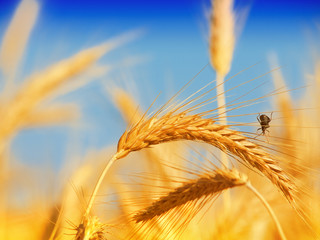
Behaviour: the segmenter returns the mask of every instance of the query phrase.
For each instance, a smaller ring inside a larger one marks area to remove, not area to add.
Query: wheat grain
[[[277,161],[261,147],[250,140],[239,132],[228,128],[228,126],[217,124],[211,119],[205,119],[197,115],[188,115],[184,112],[174,115],[169,112],[158,119],[154,117],[141,121],[131,129],[124,132],[118,143],[117,153],[115,159],[123,158],[131,152],[136,151],[158,144],[165,142],[181,140],[186,140],[201,141],[214,146],[225,152],[227,152],[247,164],[263,173],[267,177],[279,188],[290,203],[294,202],[295,185],[278,165]]]
[[[196,201],[204,197],[211,195],[217,194],[226,189],[246,184],[247,180],[247,176],[241,175],[236,169],[230,170],[223,170],[217,169],[217,170],[204,174],[197,179],[186,182],[182,186],[177,188],[173,191],[169,193],[165,196],[156,201],[149,207],[141,211],[134,215],[133,219],[137,222],[144,222],[149,220],[153,218],[164,214],[172,209],[179,207],[185,204],[190,201]]]
[[[95,215],[94,217],[88,216],[90,217],[86,217],[78,227],[77,229],[77,233],[75,239],[76,240],[105,240],[105,229],[106,225],[101,223],[97,217]]]
[[[210,50],[209,48],[211,64],[214,68],[221,76],[225,76],[229,72],[231,64],[233,53],[235,40],[234,25],[234,14],[232,10],[233,4],[233,0],[213,0],[213,11],[210,26],[210,34],[209,38]]]
[[[141,222],[144,223],[153,219],[164,215],[168,213],[172,210],[186,206],[190,208],[189,202],[194,203],[199,201],[204,198],[204,202],[200,204],[197,208],[201,208],[204,206],[204,203],[223,191],[231,188],[244,185],[258,197],[267,209],[277,228],[281,237],[281,239],[286,240],[283,230],[276,216],[270,206],[264,198],[250,183],[247,176],[239,173],[236,169],[228,170],[230,169],[216,169],[212,171],[207,171],[203,174],[199,175],[197,179],[187,181],[177,188],[152,203],[152,205],[140,211],[133,216],[133,220],[137,223]],[[192,215],[185,214],[187,217],[192,218]],[[182,222],[184,223],[189,222],[191,219]],[[196,213],[200,210],[198,209],[194,212]],[[175,223],[171,226],[175,228]],[[192,211],[192,206],[190,210]]]
[[[179,158],[172,157],[174,154],[182,153],[182,144],[175,142],[171,142],[170,144],[162,145],[156,148],[148,149],[145,152],[148,162],[150,162],[156,171],[156,172],[160,174],[163,179],[169,179],[169,175],[176,171],[171,168],[165,168],[163,164],[160,163],[164,160],[170,160],[171,164],[174,160],[178,165]],[[116,88],[108,91],[112,98],[116,106],[127,123],[132,126],[138,123],[142,119],[143,115],[139,109],[139,105],[135,102],[132,96],[122,89]],[[170,184],[170,181],[164,181],[168,184]]]
[[[226,120],[224,120],[226,113],[225,109],[224,84],[224,78],[230,70],[234,47],[235,41],[234,24],[235,26],[234,18],[234,14],[232,10],[233,4],[233,0],[213,0],[212,2],[213,8],[210,25],[209,47],[210,61],[212,66],[217,73],[216,83],[217,87],[217,95],[219,116],[223,116],[221,124],[226,124]]]
[[[144,115],[138,123],[125,131],[118,141],[117,152],[109,161],[100,175],[94,189],[88,204],[85,215],[89,215],[99,188],[106,174],[115,161],[125,157],[131,152],[138,151],[151,146],[174,141],[187,140],[204,142],[216,147],[222,151],[228,153],[239,160],[263,173],[272,183],[276,185],[291,204],[295,207],[295,202],[294,197],[296,188],[294,184],[278,164],[278,161],[264,150],[262,146],[257,145],[248,138],[237,131],[231,129],[226,125],[217,124],[214,119],[201,117],[214,110],[207,111],[202,113],[189,115],[195,108],[191,107],[181,112],[182,107],[191,104],[194,100],[190,100],[188,103],[183,102],[171,108],[165,105],[157,112],[152,116],[148,118]]]

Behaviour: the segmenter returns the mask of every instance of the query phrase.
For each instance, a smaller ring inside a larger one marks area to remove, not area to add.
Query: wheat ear
[[[209,49],[210,57],[210,61],[212,66],[215,70],[217,74],[216,82],[217,88],[217,98],[219,115],[223,118],[221,124],[226,124],[226,112],[225,105],[226,107],[224,92],[224,78],[229,71],[231,67],[231,63],[233,54],[235,39],[234,26],[234,14],[232,9],[233,5],[233,0],[213,0],[212,5],[213,9],[210,24]]]
[[[182,140],[188,140],[205,142],[220,149],[221,151],[226,152],[250,166],[258,170],[262,173],[277,186],[291,204],[295,207],[294,194],[296,190],[295,185],[279,166],[277,161],[260,146],[250,141],[250,139],[237,131],[229,129],[227,125],[216,124],[214,119],[204,118],[199,114],[187,115],[193,108],[180,112],[176,109],[160,115],[165,106],[150,118],[143,116],[139,122],[130,129],[125,131],[118,141],[117,152],[109,161],[98,179],[97,183],[90,198],[85,216],[90,213],[96,195],[105,176],[109,169],[116,160],[123,158],[133,151],[138,151],[151,146],[166,142]]]
[[[232,9],[233,5],[233,0],[212,0],[213,10],[210,25],[210,31],[209,42],[210,48],[209,50],[211,63],[213,67],[221,76],[225,76],[229,72],[231,64],[234,49],[235,41],[235,36],[234,27],[235,23],[234,18],[235,20],[234,14]]]
[[[138,212],[138,213],[134,215],[133,220],[137,222],[145,222],[154,218],[155,217],[160,216],[166,213],[172,209],[182,206],[191,201],[196,201],[203,197],[220,193],[224,190],[238,186],[245,185],[247,181],[247,177],[243,175],[240,175],[238,171],[234,169],[232,170],[228,170],[216,169],[215,171],[209,172],[204,174],[195,180],[191,180],[185,183],[180,187],[176,188],[165,196],[160,198],[147,208]]]
[[[152,205],[140,211],[133,216],[133,220],[137,223],[142,222],[146,222],[156,217],[161,216],[173,209],[175,209],[187,204],[189,202],[193,202],[210,196],[214,196],[220,193],[224,190],[239,186],[245,186],[259,198],[268,211],[276,226],[280,235],[281,239],[286,240],[283,230],[276,216],[270,206],[264,198],[251,184],[248,180],[247,176],[241,174],[235,169],[230,170],[228,169],[216,169],[213,171],[204,173],[196,179],[185,182],[182,186],[175,189],[152,203]]]
[[[75,240],[104,240],[105,238],[105,229],[106,225],[101,223],[97,217],[96,216],[92,217],[91,216],[87,216],[83,221],[77,228],[77,233],[75,237]]]
[[[233,5],[233,0],[213,0],[212,5],[213,9],[210,24],[209,49],[210,57],[210,61],[212,66],[215,70],[217,74],[216,83],[218,109],[219,115],[222,118],[220,122],[222,124],[226,124],[226,105],[224,93],[224,79],[226,75],[230,70],[234,47],[235,40],[234,25],[234,14],[232,9]],[[223,160],[224,165],[228,165],[227,164],[226,156],[223,156],[224,162]]]
[[[16,75],[18,66],[21,61],[26,46],[31,33],[36,21],[39,11],[39,5],[36,0],[23,0],[19,5],[16,10],[14,16],[11,21],[3,38],[2,43],[0,49],[0,67],[4,74],[6,80],[5,91],[10,90],[13,84],[13,81]]]
[[[118,149],[117,158],[122,158],[131,152],[140,150],[160,143],[179,140],[186,140],[201,141],[214,146],[225,152],[227,152],[247,164],[258,170],[272,181],[279,188],[290,203],[294,203],[294,197],[295,185],[278,165],[277,161],[271,155],[266,152],[258,145],[254,143],[237,131],[229,129],[228,126],[217,124],[211,119],[205,119],[197,115],[187,115],[183,112],[175,115],[168,113],[157,119],[154,117],[146,120],[142,120],[131,129],[126,131],[121,137],[118,143]]]
[[[229,129],[228,126],[217,124],[211,119],[205,119],[198,115],[186,115],[187,111],[181,113],[173,114],[169,112],[165,114],[158,119],[155,116],[148,119],[143,118],[135,126],[128,130],[126,130],[119,140],[117,148],[117,153],[110,159],[100,176],[92,194],[86,212],[86,216],[90,213],[95,197],[102,182],[111,165],[118,159],[125,157],[131,152],[138,151],[151,146],[166,142],[184,140],[202,141],[218,148],[223,152],[227,152],[240,160],[263,173],[273,183],[278,187],[292,205],[294,202],[295,185],[279,166],[276,160],[271,155],[266,152],[258,145],[254,143],[237,131]]]
[[[73,77],[87,69],[103,55],[108,50],[113,46],[105,44],[97,47],[85,50],[68,59],[66,59],[54,65],[40,73],[34,75],[25,81],[22,87],[17,92],[13,98],[6,102],[6,109],[1,109],[2,123],[0,126],[0,151],[2,150],[8,137],[9,137],[18,129],[23,126],[28,119],[43,100]]]

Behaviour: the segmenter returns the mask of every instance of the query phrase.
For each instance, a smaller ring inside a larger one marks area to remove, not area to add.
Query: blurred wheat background
[[[319,43],[320,35],[320,3],[313,1],[234,1],[230,0],[196,1],[107,1],[14,0],[0,2],[0,206],[0,239],[287,239],[317,239],[320,235],[319,149],[320,131],[319,87],[320,81]],[[256,117],[265,113],[271,120],[267,129]]]

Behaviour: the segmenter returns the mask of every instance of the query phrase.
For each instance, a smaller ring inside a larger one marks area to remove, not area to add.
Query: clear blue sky
[[[94,45],[132,29],[141,28],[145,29],[145,34],[135,41],[114,51],[102,60],[106,63],[119,62],[129,56],[140,57],[145,60],[137,65],[112,73],[112,80],[120,79],[124,73],[136,83],[142,107],[147,107],[161,90],[164,94],[159,103],[163,103],[168,96],[176,91],[209,62],[207,47],[205,13],[210,5],[209,1],[188,0],[180,1],[147,1],[71,0],[40,0],[41,9],[39,18],[29,42],[28,49],[20,72],[24,77],[80,50]],[[236,1],[236,7],[242,8],[246,6],[251,8],[237,44],[230,76],[251,65],[262,61],[255,69],[232,83],[228,87],[246,80],[247,76],[257,76],[269,70],[267,55],[272,51],[277,53],[285,77],[291,87],[302,86],[304,73],[312,70],[312,42],[319,42],[319,38],[315,40],[314,36],[320,37],[320,1],[251,0],[253,1]],[[116,143],[125,126],[116,110],[105,96],[99,84],[94,84],[61,100],[78,102],[82,106],[84,113],[84,121],[92,127],[77,134],[78,145],[85,151],[90,147],[100,148],[104,146]],[[42,159],[62,159],[71,137],[69,132],[59,128],[54,129],[26,130],[16,138],[13,144],[13,150],[18,157],[35,164]],[[0,38],[4,33],[19,0],[0,0]],[[207,69],[196,82],[195,90],[215,77],[212,70]],[[263,94],[263,89],[259,89],[256,94]],[[105,79],[102,83],[107,84],[109,79]],[[40,148],[45,151],[36,151]]]

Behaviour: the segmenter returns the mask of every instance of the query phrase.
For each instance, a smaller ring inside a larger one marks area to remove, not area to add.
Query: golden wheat
[[[95,198],[99,188],[106,174],[113,163],[117,160],[125,157],[131,152],[138,151],[151,146],[167,142],[182,140],[188,140],[204,142],[216,147],[222,151],[228,153],[234,157],[242,161],[246,164],[258,170],[266,176],[272,183],[276,185],[291,204],[296,207],[294,196],[297,191],[295,185],[278,164],[277,160],[269,154],[260,146],[252,142],[249,138],[234,130],[229,129],[227,125],[216,124],[214,120],[209,118],[202,118],[200,114],[186,115],[193,109],[191,108],[176,114],[177,109],[167,112],[158,118],[163,108],[150,118],[143,117],[140,121],[130,129],[126,130],[118,141],[117,152],[106,165],[99,177],[90,199],[88,205],[85,215],[89,215]]]
[[[136,151],[158,144],[165,142],[181,140],[191,140],[204,142],[214,146],[225,152],[229,153],[263,173],[267,177],[279,188],[287,199],[292,203],[294,202],[295,185],[279,166],[277,160],[275,159],[258,145],[254,143],[237,131],[229,129],[227,126],[216,124],[214,120],[201,118],[199,115],[185,115],[185,113],[174,115],[168,113],[158,119],[153,118],[142,120],[131,129],[126,131],[121,137],[118,143],[118,150],[115,159],[123,158],[131,152]]]
[[[226,189],[246,184],[248,178],[244,175],[241,175],[236,169],[226,170],[217,169],[209,173],[204,174],[197,179],[186,182],[182,186],[177,188],[173,191],[169,193],[165,196],[156,201],[149,207],[137,213],[133,218],[137,222],[144,222],[149,220],[157,216],[161,216],[172,209],[183,205],[190,201],[194,201],[202,198],[207,196],[217,194]]]
[[[86,69],[92,65],[96,61],[106,52],[106,45],[101,46],[85,50],[68,59],[62,61],[52,66],[46,70],[31,77],[26,81],[11,99],[7,100],[6,107],[1,109],[2,123],[0,127],[0,153],[3,149],[7,138],[13,135],[16,130],[23,126],[26,120],[32,118],[32,114],[36,107],[47,97],[55,91],[59,87],[64,84],[78,74],[82,73]]]
[[[211,17],[210,26],[209,47],[210,61],[212,66],[215,70],[217,74],[216,80],[217,98],[219,115],[222,117],[221,124],[226,124],[226,105],[224,93],[224,78],[230,70],[234,47],[235,41],[234,24],[235,26],[234,15],[232,10],[233,4],[233,0],[212,0],[212,8],[213,8]],[[228,162],[224,159],[223,163],[225,164]],[[227,158],[224,155],[223,158]]]
[[[17,68],[20,62],[26,46],[28,40],[37,18],[39,10],[39,4],[34,0],[23,0],[19,5],[9,26],[3,38],[0,51],[0,67],[5,75],[7,84],[12,85],[16,74],[17,74]],[[12,86],[8,86],[7,90],[8,88]]]
[[[275,224],[282,239],[286,239],[281,226],[276,216],[270,206],[264,198],[250,183],[247,176],[238,172],[236,169],[217,169],[216,169],[199,174],[198,178],[185,181],[181,186],[176,188],[172,191],[161,197],[155,201],[148,207],[141,210],[134,215],[132,219],[137,223],[141,222],[144,223],[156,218],[164,215],[175,209],[183,208],[186,205],[192,212],[192,206],[201,199],[205,199],[196,208],[195,213],[199,212],[206,202],[207,201],[212,199],[226,189],[230,189],[235,187],[244,185],[259,198],[268,211]],[[186,214],[190,222],[191,215]],[[176,227],[174,222],[172,227]]]
[[[106,225],[101,223],[97,217],[95,216],[91,217],[90,215],[88,218],[87,216],[77,228],[77,232],[75,238],[75,240],[105,240],[105,232]]]
[[[147,159],[150,163],[150,167],[153,166],[154,170],[161,175],[163,179],[169,179],[170,174],[176,173],[175,169],[170,168],[166,168],[161,162],[165,159],[171,163],[176,162],[180,159],[179,158],[171,157],[175,154],[182,153],[182,145],[177,142],[172,142],[169,144],[161,145],[156,148],[152,148],[146,149],[145,154]],[[132,96],[125,91],[121,89],[116,88],[108,92],[112,97],[124,120],[126,120],[127,124],[132,126],[138,123],[144,115],[139,110],[139,106],[134,100]],[[167,184],[171,183],[168,181],[163,181]]]
[[[74,104],[66,104],[60,105],[56,104],[52,104],[46,108],[42,108],[38,109],[28,116],[27,116],[25,120],[24,125],[26,127],[45,126],[52,125],[67,124],[65,123],[70,122],[74,121],[80,117],[80,111],[78,106]]]
[[[232,9],[233,5],[233,0],[212,0],[213,10],[210,25],[210,31],[209,42],[210,46],[209,48],[211,64],[220,76],[225,76],[230,70],[233,53],[235,41],[235,37],[234,26],[235,23],[234,18],[234,14]]]
[[[134,215],[134,221],[122,223],[116,234],[111,234],[110,239],[129,239],[121,237],[141,226],[135,239],[177,239],[175,233],[191,222],[204,204],[222,191],[233,187],[245,185],[263,202],[277,225],[278,233],[272,227],[259,206],[252,207],[251,203],[252,197],[241,193],[242,189],[234,189],[232,193],[236,200],[229,209],[225,206],[220,213],[207,216],[207,220],[201,228],[198,221],[192,221],[182,239],[272,239],[285,238],[280,225],[269,206],[263,198],[251,185],[247,178],[236,170],[218,169],[206,171],[203,161],[198,167],[202,169],[196,173],[197,179],[189,180],[189,172],[179,171],[185,174],[177,176],[178,181],[170,182],[171,176],[175,176],[163,162],[169,162],[175,167],[181,154],[174,145],[183,140],[193,141],[191,145],[195,149],[195,141],[207,143],[207,147],[213,146],[244,164],[261,173],[277,186],[290,203],[295,206],[296,199],[311,207],[300,208],[310,215],[311,224],[316,232],[320,232],[319,186],[313,181],[314,174],[319,179],[319,172],[313,173],[313,169],[319,169],[319,151],[317,145],[319,141],[319,98],[320,68],[319,61],[313,79],[316,85],[301,102],[301,108],[306,106],[317,107],[312,115],[304,111],[294,112],[294,100],[285,89],[281,95],[275,94],[279,115],[274,120],[282,120],[282,126],[276,126],[276,121],[272,121],[271,134],[273,139],[279,140],[276,145],[266,144],[266,148],[244,133],[231,129],[226,120],[226,112],[239,107],[230,103],[231,109],[226,110],[224,84],[224,78],[231,68],[235,39],[235,15],[232,9],[233,0],[212,0],[213,10],[210,26],[209,47],[210,61],[217,74],[217,97],[204,101],[193,108],[202,111],[201,107],[218,100],[217,118],[204,118],[214,113],[213,110],[197,114],[191,114],[192,109],[178,113],[177,109],[181,109],[196,101],[177,103],[148,117],[139,113],[136,106],[125,93],[115,92],[120,109],[130,125],[119,140],[117,152],[107,164],[94,188],[93,195],[88,195],[97,177],[97,173],[105,163],[106,152],[85,158],[86,163],[76,170],[70,180],[69,166],[72,159],[68,158],[61,171],[68,174],[62,174],[54,181],[48,177],[48,169],[40,169],[46,176],[44,182],[29,176],[26,172],[35,173],[30,167],[21,169],[14,156],[20,153],[4,155],[11,138],[23,128],[64,123],[79,116],[76,105],[54,105],[44,104],[49,97],[68,92],[88,82],[94,76],[102,74],[103,70],[110,70],[109,66],[103,69],[95,65],[97,60],[108,51],[131,38],[130,34],[93,48],[87,49],[44,70],[28,78],[21,84],[15,84],[16,77],[20,75],[19,66],[27,43],[39,12],[39,6],[35,0],[22,0],[9,26],[3,36],[0,52],[0,66],[4,82],[0,98],[0,114],[1,118],[0,133],[0,239],[48,239],[52,239],[105,240],[109,225],[103,224],[113,218],[118,209],[108,212],[98,211],[102,220],[89,212],[96,196],[106,197],[103,193],[106,188],[110,188],[111,178],[118,183],[120,178],[114,176],[120,165],[127,170],[143,158],[142,164],[152,161],[158,163],[147,170],[152,177],[157,174],[162,178],[152,182],[145,181],[137,188],[132,188],[131,184],[122,185],[117,189],[128,194],[121,197],[129,199],[134,197],[145,200],[143,210]],[[281,222],[287,226],[289,239],[315,239],[297,219],[289,204],[284,205],[281,198],[265,185],[248,175],[251,181],[268,196],[281,215]],[[130,152],[144,150],[144,154],[130,162],[123,161],[109,172],[109,179],[102,183],[108,169],[116,160],[126,157]],[[150,186],[158,188],[161,182],[162,190],[170,188],[172,191],[161,197],[148,207],[147,203],[155,197]],[[51,182],[53,190],[63,189],[57,197],[52,191],[41,198],[39,191],[47,182]],[[122,209],[124,215],[131,217],[140,201],[131,201],[130,208]],[[285,86],[281,75],[279,70],[274,75],[275,89]],[[281,153],[285,155],[285,161],[291,164],[283,170],[279,161]],[[61,175],[67,175],[69,181],[61,187]],[[305,170],[289,171],[298,164],[302,164]],[[309,188],[298,188],[299,181],[306,182]],[[128,203],[119,197],[116,201],[119,205]],[[176,223],[184,225],[177,230],[173,228]],[[75,77],[74,85],[65,86]],[[218,204],[210,210],[221,210],[216,206],[221,202],[214,202]],[[171,143],[166,152],[166,146],[160,143]],[[74,233],[69,236],[70,224]],[[274,150],[275,156],[270,154],[269,149]],[[315,194],[315,198],[311,200],[309,195]],[[36,185],[28,183],[35,180]],[[189,156],[185,147],[184,154]],[[159,148],[150,148],[159,144]],[[152,196],[143,196],[147,192]],[[249,103],[257,102],[257,98]],[[90,197],[88,206],[86,199]],[[238,207],[238,212],[232,210]],[[292,174],[295,178],[289,179]],[[217,219],[221,219],[219,225]]]
[[[220,117],[220,124],[225,125],[227,124],[226,109],[226,104],[224,86],[224,79],[226,75],[230,70],[234,47],[235,41],[235,37],[234,26],[235,28],[234,14],[232,9],[233,7],[233,0],[212,0],[212,12],[210,24],[209,49],[210,58],[211,66],[215,69],[216,73],[216,91],[217,95],[218,111]],[[228,168],[229,164],[227,156],[224,152],[221,152],[220,155],[222,166]],[[228,209],[230,204],[230,193],[225,191],[224,196],[225,209]]]

